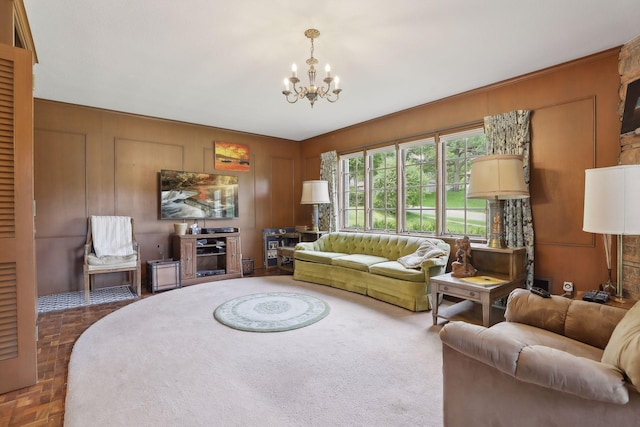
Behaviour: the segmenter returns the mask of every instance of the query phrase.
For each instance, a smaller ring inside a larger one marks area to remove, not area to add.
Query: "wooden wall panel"
[[[115,178],[116,214],[135,217],[135,228],[137,233],[154,232],[159,231],[157,221],[159,217],[159,173],[161,169],[183,170],[184,158],[184,146],[145,141],[138,141],[123,139],[115,139]]]
[[[310,209],[299,204],[302,180],[319,178],[319,154],[332,149],[342,153],[391,142],[416,138],[427,133],[480,123],[484,116],[517,109],[531,109],[533,113],[532,145],[541,159],[553,152],[568,156],[562,177],[583,175],[586,158],[593,155],[593,135],[595,130],[595,167],[614,165],[620,152],[619,141],[617,48],[590,57],[366,122],[298,143],[291,141],[190,124],[137,116],[42,100],[35,100],[35,128],[40,131],[85,135],[86,153],[86,214],[112,214],[125,208],[135,210],[137,236],[142,245],[143,259],[156,259],[159,245],[166,245],[173,229],[171,222],[157,220],[157,201],[153,201],[151,209],[137,207],[141,200],[151,201],[143,193],[150,182],[149,177],[121,171],[124,166],[151,170],[154,161],[144,146],[162,144],[183,149],[183,170],[213,172],[212,157],[213,142],[217,140],[247,144],[251,150],[251,172],[238,172],[241,189],[240,219],[214,222],[216,226],[230,225],[241,228],[243,256],[253,258],[258,266],[262,257],[261,232],[263,228],[309,224]],[[578,290],[588,289],[606,278],[601,244],[584,244],[579,234],[582,218],[578,211],[584,193],[577,182],[562,188],[562,194],[552,194],[557,199],[566,194],[564,216],[534,221],[545,244],[536,244],[536,276],[550,278],[556,283],[574,279]],[[77,242],[70,242],[61,228],[48,231],[53,234],[46,246],[71,253],[77,249]],[[50,212],[37,212],[44,216],[64,216],[53,203]],[[568,234],[553,242],[554,231],[567,229]],[[73,224],[73,229],[87,227],[85,219]],[[47,294],[47,290],[39,281],[39,294]],[[79,188],[64,190],[76,197]],[[562,125],[554,129],[547,129],[547,123]],[[66,277],[73,278],[78,271],[70,271]],[[573,120],[573,125],[568,125],[563,115]],[[590,141],[577,141],[581,134]],[[70,290],[78,283],[65,283]],[[543,182],[554,182],[550,175]],[[126,160],[124,153],[131,153],[132,157]],[[55,265],[45,260],[41,265]],[[593,108],[586,108],[589,99]],[[554,147],[559,140],[563,147]],[[46,167],[57,168],[57,163]],[[578,258],[580,263],[569,262]]]
[[[536,227],[535,242],[541,245],[594,246],[593,235],[582,231],[582,221],[574,220],[582,217],[584,204],[580,195],[584,195],[584,170],[595,166],[595,100],[591,98],[584,99],[536,110],[532,117],[532,135],[535,135],[535,143],[531,143],[531,157],[533,166],[531,177],[531,201],[535,227],[536,223],[544,224],[544,227]]]
[[[174,221],[158,219],[158,173],[162,168],[216,173],[213,161],[214,141],[225,141],[248,145],[251,151],[251,170],[247,172],[219,172],[238,176],[240,189],[240,219],[198,221],[201,226],[231,226],[240,228],[243,258],[253,258],[258,266],[262,257],[262,229],[290,225],[296,211],[291,194],[299,180],[299,142],[191,124],[139,116],[43,100],[35,100],[36,156],[43,160],[37,162],[36,175],[42,192],[61,200],[77,200],[78,213],[68,214],[68,206],[53,200],[38,210],[38,219],[55,218],[54,225],[43,229],[48,235],[37,235],[38,273],[38,294],[44,295],[82,289],[82,247],[86,237],[87,215],[132,215],[143,261],[171,256],[171,237]],[[99,275],[96,279],[97,286],[120,284],[122,275]],[[84,156],[75,147],[80,143],[68,135],[78,135],[84,138]],[[53,182],[46,182],[52,171],[64,174]],[[58,135],[55,147],[46,146],[51,134]],[[273,153],[281,153],[282,162],[272,163]],[[69,159],[64,153],[73,150]],[[278,169],[272,177],[272,167]]]
[[[272,222],[275,227],[289,227],[294,226],[294,200],[295,186],[294,163],[292,158],[272,157],[271,162],[272,177],[271,181],[272,185],[272,191],[280,193],[279,198],[280,206],[272,202]]]
[[[83,245],[86,239],[87,219],[86,154],[86,134],[40,130],[36,130],[34,134],[34,190],[36,205],[36,259],[38,287],[48,293],[60,293],[81,289]]]
[[[85,165],[86,159],[86,146],[85,135],[76,133],[54,132],[43,130],[36,130],[34,137],[35,194],[36,206],[36,234],[38,238],[58,236],[81,236],[86,234],[86,208],[87,204],[86,171]]]

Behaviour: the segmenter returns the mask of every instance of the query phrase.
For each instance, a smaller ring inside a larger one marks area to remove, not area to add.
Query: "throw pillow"
[[[602,362],[615,366],[622,370],[625,374],[636,387],[640,386],[640,303],[636,303],[624,316],[614,330],[604,350],[602,358]]]

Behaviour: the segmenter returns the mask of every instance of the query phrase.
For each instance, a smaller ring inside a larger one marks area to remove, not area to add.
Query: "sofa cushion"
[[[295,250],[294,255],[294,259],[312,262],[331,265],[333,258],[340,257],[348,255],[344,253],[333,252],[329,252],[310,250]]]
[[[505,315],[505,319],[510,322],[517,322],[548,330],[560,334],[564,334],[564,326],[567,310],[572,300],[558,296],[553,296],[550,298],[543,298],[525,289],[515,289],[509,296]]]
[[[523,381],[564,392],[588,399],[619,404],[625,404],[629,401],[629,397],[624,378],[619,370],[613,366],[589,359],[575,356],[566,352],[549,347],[538,345],[524,347],[521,351],[517,363],[516,378]]]
[[[425,278],[425,272],[411,268],[406,268],[397,261],[387,261],[385,262],[381,262],[370,266],[369,271],[374,274],[393,278],[403,280],[415,282],[424,282]]]
[[[636,303],[624,316],[615,328],[607,345],[604,350],[602,362],[613,365],[621,369],[636,387],[640,386],[640,303]]]
[[[354,254],[352,255],[347,255],[333,258],[332,263],[330,264],[347,268],[351,268],[356,270],[368,272],[370,266],[379,263],[389,261],[387,258],[372,255]]]
[[[579,300],[572,300],[566,315],[564,335],[574,339],[597,347],[601,349],[605,348],[616,326],[626,313],[625,310],[612,306]],[[594,323],[594,319],[598,321]]]
[[[601,361],[603,350],[596,347],[541,328],[515,322],[501,322],[490,327],[501,335],[515,339],[528,345],[539,345],[557,349],[571,354],[578,357],[587,358],[596,361]]]

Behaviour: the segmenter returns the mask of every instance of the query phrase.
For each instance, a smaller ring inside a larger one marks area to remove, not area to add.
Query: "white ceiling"
[[[316,0],[24,0],[39,60],[35,68],[35,97],[296,140],[302,140],[361,122],[618,46],[640,35],[640,0],[534,0],[529,2],[509,0]],[[322,33],[315,43],[315,56],[319,61],[319,75],[324,76],[324,64],[330,63],[334,75],[340,76],[342,93],[335,105],[319,99],[312,110],[307,99],[289,105],[282,94],[283,78],[289,75],[291,64],[296,61],[302,82],[306,84],[306,63],[311,46],[303,31],[315,27]]]

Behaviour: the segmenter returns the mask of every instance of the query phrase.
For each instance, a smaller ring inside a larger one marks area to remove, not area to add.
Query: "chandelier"
[[[294,103],[301,99],[306,98],[310,101],[312,109],[318,97],[326,99],[330,102],[335,102],[339,99],[339,95],[341,91],[339,87],[339,77],[332,77],[330,66],[327,64],[325,68],[326,76],[323,80],[326,86],[316,86],[315,80],[316,74],[315,66],[318,62],[314,56],[314,39],[320,36],[320,32],[316,29],[309,29],[304,32],[306,37],[310,39],[311,43],[311,53],[310,58],[305,61],[309,67],[308,73],[309,83],[308,87],[303,86],[299,87],[297,83],[301,82],[297,76],[297,67],[295,63],[292,66],[292,76],[284,79],[284,89],[282,92],[289,103]],[[291,83],[293,91],[290,90]],[[332,90],[332,82],[334,84]]]

